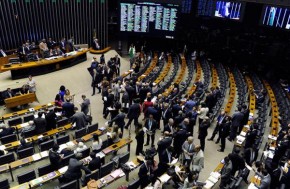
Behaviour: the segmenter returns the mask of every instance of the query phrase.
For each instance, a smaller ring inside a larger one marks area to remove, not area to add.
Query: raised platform
[[[99,50],[95,50],[92,48],[89,49],[89,52],[93,54],[102,54],[107,52],[112,48],[110,47],[106,47],[106,48]]]

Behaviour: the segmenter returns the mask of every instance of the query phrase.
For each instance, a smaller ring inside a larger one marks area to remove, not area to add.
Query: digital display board
[[[213,0],[200,0],[198,1],[197,14],[199,16],[212,16],[213,12],[214,12],[215,4]]]
[[[168,34],[172,34],[175,32],[178,18],[179,6],[180,5],[168,3],[144,2],[120,2],[120,31],[122,32],[143,33],[158,34],[158,35],[162,34],[166,35]]]
[[[214,15],[216,17],[235,20],[240,20],[242,16],[242,12],[244,11],[244,6],[245,4],[241,2],[222,1],[221,1],[216,1],[216,5]]]
[[[262,18],[262,24],[267,26],[284,29],[290,30],[290,10],[289,8],[281,7],[267,6],[269,5],[265,6],[264,7]]]
[[[181,5],[181,13],[186,14],[190,14],[191,12],[192,4],[192,0],[182,0]]]

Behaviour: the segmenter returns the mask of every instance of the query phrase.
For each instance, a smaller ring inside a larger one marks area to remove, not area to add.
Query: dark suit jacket
[[[208,94],[210,95],[207,95],[205,99],[206,107],[209,107],[207,108],[212,109],[214,106],[216,102],[215,103],[215,99],[213,95],[212,94]]]
[[[61,162],[62,160],[59,154],[60,153],[55,152],[51,150],[49,150],[49,157],[51,165],[53,169],[54,170],[58,170],[61,166]]]
[[[172,119],[172,112],[171,108],[167,108],[169,109],[164,109],[162,113],[162,116],[163,120],[167,120],[168,121],[171,117]]]
[[[138,118],[140,114],[141,111],[139,103],[136,103],[132,104],[129,108],[128,115],[127,115],[129,119]]]
[[[51,130],[52,129],[56,128],[56,117],[57,117],[54,111],[50,111],[46,114],[45,119],[46,117],[47,127],[47,131]]]
[[[15,94],[11,89],[10,95],[11,93],[11,97],[10,96],[8,92],[9,91],[5,91],[3,96],[4,98],[5,99],[13,97],[15,96]]]
[[[188,137],[187,132],[187,131],[182,129],[178,131],[173,134],[174,141],[173,143],[174,149],[179,149],[180,152],[182,150],[182,146],[185,141],[186,141],[187,137]]]
[[[68,168],[64,175],[64,177],[71,180],[80,179],[82,175],[81,169],[82,169],[87,173],[91,173],[91,171],[83,165],[83,163],[74,158],[70,158]]]
[[[64,114],[67,118],[70,118],[73,114],[74,116],[74,104],[67,102],[66,102],[62,105],[62,109]]]
[[[100,169],[101,165],[101,161],[100,157],[95,157],[95,158],[91,160],[88,166],[88,168],[92,171],[97,170],[95,169]]]
[[[157,123],[154,119],[150,120],[152,121],[151,129],[149,129],[149,119],[150,121],[149,117],[147,120],[146,118],[145,125],[146,128],[154,133],[155,133],[155,132],[157,128]]]
[[[173,133],[173,125],[171,130],[170,126],[167,124],[164,126],[164,128],[163,132],[168,131],[169,133]]]
[[[239,127],[242,123],[243,125],[243,121],[244,115],[242,112],[235,112],[232,117],[232,126],[237,127]]]
[[[46,118],[38,118],[40,117],[34,119],[35,129],[36,134],[41,134],[47,131],[46,130],[47,123],[45,119]]]
[[[199,138],[205,138],[206,137],[208,133],[207,129],[208,129],[210,125],[209,121],[208,123],[206,122],[202,122],[199,128],[199,136],[198,134]]]
[[[138,144],[143,146],[144,142],[144,131],[142,130],[137,134],[136,134],[135,138],[137,141],[137,146]]]
[[[172,138],[170,137],[166,137],[162,139],[163,140],[158,141],[157,146],[158,146],[157,150],[159,154],[163,152],[165,150],[170,146],[171,146],[172,142]]]
[[[111,123],[115,122],[116,126],[117,124],[119,128],[121,128],[125,125],[125,121],[124,120],[126,116],[124,113],[119,113],[118,115],[113,118],[110,122]]]

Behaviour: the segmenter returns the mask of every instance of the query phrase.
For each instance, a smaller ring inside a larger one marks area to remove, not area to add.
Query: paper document
[[[136,165],[131,161],[124,164],[128,165],[131,169],[132,169],[136,167]]]
[[[40,152],[41,157],[44,158],[49,156],[48,151],[42,151],[44,152]]]
[[[207,179],[210,181],[214,183],[217,183],[218,181],[218,179],[212,176],[211,176]]]
[[[255,183],[251,183],[248,187],[248,189],[259,189],[253,184]]]
[[[219,179],[221,175],[219,172],[211,172],[210,176],[212,176],[217,179]]]
[[[112,173],[110,175],[114,178],[118,178],[121,173],[123,173],[122,169],[118,169],[116,170]]]
[[[246,132],[242,131],[241,131],[240,135],[244,137],[246,136]]]
[[[40,160],[41,158],[41,156],[38,152],[36,155],[35,153],[32,157],[34,161]]]
[[[61,168],[58,170],[61,174],[63,174],[67,171],[68,167],[69,166],[66,166]]]
[[[211,189],[214,185],[215,183],[210,182],[212,181],[206,180],[205,183],[207,184],[202,187],[206,189]]]
[[[100,152],[96,154],[96,158],[97,156],[101,158],[105,157],[105,154],[102,152]]]
[[[160,181],[163,183],[167,182],[171,177],[167,174],[163,174],[160,178],[159,176]]]
[[[25,127],[29,126],[29,123],[27,122],[25,123],[20,124],[20,125],[22,128]]]

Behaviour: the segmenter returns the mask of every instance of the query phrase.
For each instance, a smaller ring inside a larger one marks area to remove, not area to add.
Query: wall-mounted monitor
[[[218,1],[220,0],[216,1],[216,5],[214,13],[214,17],[217,17],[226,19],[237,20],[241,20],[243,15],[243,12],[245,7],[245,3],[240,2],[226,1]]]
[[[278,7],[267,5],[265,5],[264,8],[261,19],[262,25],[278,28],[290,30],[290,8],[282,7]]]
[[[200,0],[198,1],[197,14],[199,16],[212,16],[212,15],[214,11],[215,5],[215,1],[213,0]]]
[[[179,8],[180,8],[179,4],[160,2],[153,1],[148,2],[144,1],[121,1],[120,4],[120,32],[125,33],[149,34],[153,36],[159,36],[169,38],[167,37],[173,38],[178,20],[179,12]]]

